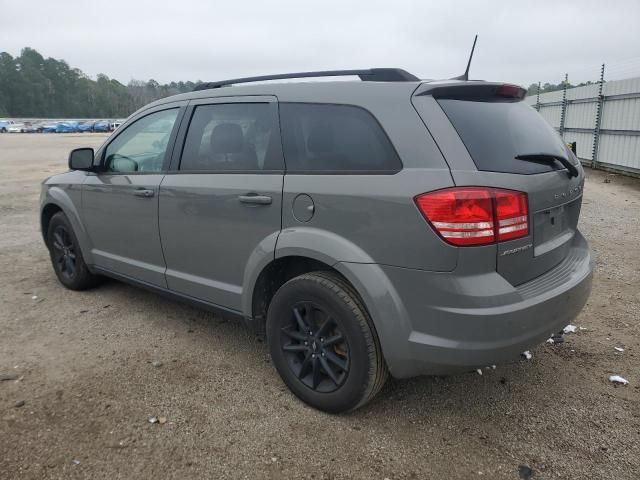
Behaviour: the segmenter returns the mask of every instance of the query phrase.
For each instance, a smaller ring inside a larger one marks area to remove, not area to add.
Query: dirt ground
[[[350,415],[332,416],[308,408],[289,393],[271,365],[266,346],[253,338],[244,326],[111,280],[95,290],[81,293],[64,290],[54,276],[38,227],[38,195],[42,178],[65,169],[68,150],[81,146],[98,146],[106,136],[98,134],[0,134],[0,375],[15,375],[17,379],[0,381],[0,478],[189,478],[440,479],[501,478],[640,479],[640,180],[588,170],[581,226],[596,255],[596,274],[590,302],[574,323],[581,328],[559,345],[544,344],[533,350],[533,358],[485,371],[446,378],[418,378],[407,381],[390,381],[373,403]],[[631,384],[617,388],[607,380],[611,374],[623,375]],[[166,416],[166,424],[150,424],[151,416]]]

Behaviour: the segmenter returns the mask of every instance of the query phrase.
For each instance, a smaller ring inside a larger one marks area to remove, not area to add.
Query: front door
[[[275,97],[249,97],[200,100],[191,104],[185,115],[184,125],[189,120],[184,142],[177,142],[176,152],[181,151],[181,157],[174,156],[177,165],[164,178],[160,188],[159,218],[161,239],[167,267],[166,276],[168,286],[171,290],[240,312],[243,280],[246,266],[252,255],[273,254],[277,237],[281,228],[281,205],[284,170]]]
[[[180,108],[176,107],[154,112],[143,116],[125,126],[97,155],[101,164],[99,173],[89,176],[83,186],[82,207],[86,228],[92,244],[92,253],[95,265],[116,273],[158,286],[167,287],[164,275],[165,267],[158,230],[158,192],[174,140]]]

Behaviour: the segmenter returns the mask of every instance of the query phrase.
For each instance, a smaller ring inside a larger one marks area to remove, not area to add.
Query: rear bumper
[[[542,342],[571,322],[585,305],[591,290],[592,266],[591,256],[585,239],[577,232],[573,240],[569,254],[564,261],[551,270],[530,282],[514,287],[496,272],[464,275],[457,272],[439,273],[378,265],[389,282],[387,296],[370,298],[374,304],[371,313],[379,335],[390,372],[395,378],[404,378],[423,374],[447,374],[510,361],[517,358],[523,352]],[[392,304],[396,314],[390,316]]]

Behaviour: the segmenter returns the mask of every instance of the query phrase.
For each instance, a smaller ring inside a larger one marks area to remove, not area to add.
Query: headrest
[[[218,154],[230,154],[242,152],[244,147],[244,139],[242,129],[240,126],[234,123],[223,123],[218,125],[213,129],[210,142],[211,148],[211,153]]]

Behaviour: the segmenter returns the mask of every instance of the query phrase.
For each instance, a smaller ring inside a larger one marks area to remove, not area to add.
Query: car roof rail
[[[302,72],[239,78],[213,82],[206,82],[198,85],[193,89],[196,91],[218,88],[235,84],[246,83],[274,80],[304,78],[334,77],[341,76],[357,76],[363,81],[386,82],[408,82],[419,81],[419,78],[402,69],[396,68],[373,68],[369,69],[340,70],[324,71]]]

